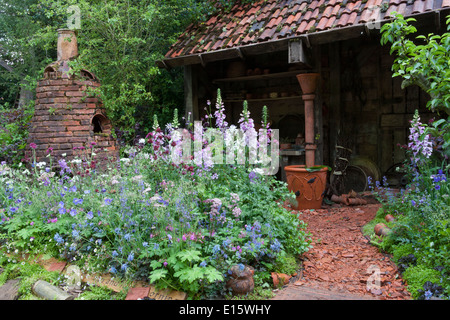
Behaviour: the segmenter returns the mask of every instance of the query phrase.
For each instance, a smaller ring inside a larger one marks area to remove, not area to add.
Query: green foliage
[[[28,136],[28,123],[32,116],[33,112],[32,104],[29,106],[20,108],[20,109],[9,110],[0,108],[0,161],[5,161],[11,164],[17,164],[25,157],[24,151],[26,144],[26,140]]]
[[[0,276],[0,286],[8,280],[16,279],[20,279],[20,283],[18,292],[20,300],[38,299],[38,297],[32,295],[32,286],[39,280],[47,281],[52,284],[57,284],[60,275],[56,272],[51,272],[47,271],[41,266],[37,264],[31,264],[27,262],[17,262],[13,257],[4,268],[4,270]]]
[[[298,272],[299,266],[299,262],[294,256],[290,255],[280,255],[275,262],[273,268],[274,272],[288,274],[286,275],[291,275]]]
[[[411,294],[413,298],[418,298],[419,294],[418,290],[422,289],[425,282],[429,281],[435,283],[440,283],[440,273],[436,270],[426,267],[422,265],[418,265],[416,266],[412,266],[407,269],[403,274],[403,278],[406,280],[407,284],[408,290]]]
[[[95,170],[95,144],[82,157],[69,162],[62,158],[55,164],[56,172],[51,172],[52,163],[34,163],[32,173],[22,167],[15,169],[0,163],[0,235],[6,238],[11,249],[26,252],[42,252],[65,259],[76,264],[86,272],[110,272],[122,278],[132,280],[149,280],[159,288],[170,288],[187,292],[192,299],[222,294],[231,267],[238,264],[250,265],[255,269],[257,281],[266,287],[273,267],[289,272],[294,269],[294,259],[309,249],[311,241],[304,224],[297,215],[283,207],[282,203],[291,196],[285,184],[261,173],[260,165],[176,163],[169,156],[171,148],[177,145],[175,130],[178,115],[175,111],[171,125],[163,133],[156,116],[153,130],[135,145],[124,150],[125,157],[112,165],[105,163],[107,170]]]
[[[15,1],[1,0],[0,5],[0,60],[7,68],[0,66],[0,104],[8,103],[11,108],[17,100],[21,87],[27,88],[34,94],[36,81],[42,77],[44,67],[56,59],[56,49],[57,29],[68,28],[67,23],[73,12],[68,12],[69,5],[79,6],[81,27],[78,31],[79,57],[70,63],[74,73],[82,69],[87,69],[96,75],[102,84],[98,93],[114,125],[118,130],[119,139],[129,143],[137,131],[139,135],[152,129],[147,125],[156,113],[164,124],[170,121],[171,109],[183,107],[183,74],[180,68],[168,71],[159,69],[154,62],[161,59],[189,23],[205,19],[214,10],[209,1],[187,0],[160,1],[152,0],[138,1],[76,0],[21,0]]]
[[[75,300],[123,300],[126,298],[126,294],[127,294],[126,290],[122,290],[121,292],[117,293],[105,287],[97,286],[90,286],[88,290],[83,291]]]
[[[393,260],[396,262],[398,262],[401,258],[414,253],[414,249],[412,244],[410,243],[405,243],[407,244],[398,245],[394,247],[393,252]]]
[[[411,40],[411,35],[417,32],[416,28],[409,23],[416,21],[414,18],[405,19],[402,15],[394,13],[395,18],[393,22],[383,25],[381,29],[381,44],[391,43],[391,54],[395,53],[396,57],[392,69],[394,72],[393,76],[399,76],[404,79],[402,87],[415,84],[431,95],[431,100],[426,104],[431,111],[444,112],[448,117],[450,113],[450,33],[447,32],[441,35],[432,34],[416,36],[415,41]],[[434,136],[443,136],[443,141],[442,149],[447,152],[447,157],[450,144],[450,119],[441,119],[433,123],[434,130],[433,131]],[[450,28],[450,15],[447,19],[448,31]]]

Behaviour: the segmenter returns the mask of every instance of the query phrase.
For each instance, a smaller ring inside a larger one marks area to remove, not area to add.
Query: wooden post
[[[197,77],[194,66],[190,65],[186,65],[188,66],[184,66],[184,77],[185,91],[184,89],[185,95],[185,116],[187,120],[190,112],[190,118],[191,122],[195,120],[198,120],[199,116],[198,104],[197,89]]]
[[[318,138],[317,141],[314,136],[314,141],[317,147],[315,154],[315,164],[322,165],[324,160],[323,149],[324,140],[323,123],[323,116],[322,107],[323,101],[322,78],[320,78],[316,92],[314,111],[314,122],[315,132]],[[313,46],[313,55],[315,59],[314,65],[318,73],[321,75],[323,71],[321,65],[321,46]]]
[[[337,138],[338,133],[341,127],[341,81],[341,70],[340,47],[339,42],[333,42],[328,45],[329,63],[330,71],[330,75],[329,79],[330,83],[330,103],[329,110],[330,114],[329,119],[330,135],[329,139],[330,143],[329,148],[329,152],[330,160],[334,161],[336,153],[335,146],[336,146]]]

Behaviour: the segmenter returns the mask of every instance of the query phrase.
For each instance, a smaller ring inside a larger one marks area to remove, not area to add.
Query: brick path
[[[276,295],[272,300],[379,300],[371,296],[363,295],[365,296],[358,295],[346,294],[323,289],[313,288],[302,286],[297,286],[292,284],[279,291]]]
[[[292,279],[287,286],[277,292],[274,300],[363,300],[408,299],[409,295],[394,263],[374,246],[369,243],[369,239],[365,238],[361,231],[362,227],[374,218],[379,207],[377,203],[361,206],[334,206],[317,210],[307,210],[301,211],[300,219],[307,223],[307,230],[312,233],[313,247],[302,256],[302,269],[297,279]],[[367,292],[366,286],[371,275],[371,267],[377,267],[380,286]]]

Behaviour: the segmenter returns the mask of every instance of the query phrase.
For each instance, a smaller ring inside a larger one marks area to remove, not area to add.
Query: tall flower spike
[[[157,120],[157,115],[155,114],[153,118],[154,122],[153,123],[153,129],[156,131],[159,127],[158,118]]]
[[[268,110],[266,105],[263,106],[262,115],[262,126],[263,128],[267,128],[268,122]]]
[[[220,129],[224,130],[227,128],[228,124],[225,120],[226,119],[226,115],[224,113],[225,108],[223,102],[220,89],[218,89],[217,92],[216,106],[216,110],[214,114],[216,121],[216,127]]]
[[[178,110],[176,107],[174,110],[174,114],[172,122],[172,128],[175,129],[179,128],[180,124],[178,120]]]

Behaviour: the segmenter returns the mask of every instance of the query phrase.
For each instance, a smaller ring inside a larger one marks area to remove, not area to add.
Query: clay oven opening
[[[98,114],[94,116],[91,123],[92,123],[93,129],[94,134],[109,134],[110,128],[110,123],[108,119],[104,116],[100,114]]]
[[[94,74],[89,71],[82,69],[80,73],[81,73],[81,77],[87,80],[97,80],[97,79]]]

